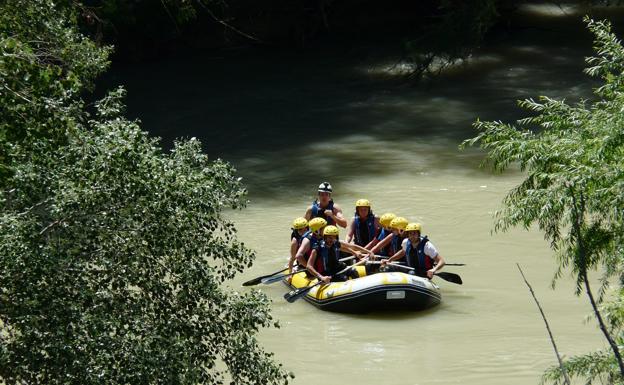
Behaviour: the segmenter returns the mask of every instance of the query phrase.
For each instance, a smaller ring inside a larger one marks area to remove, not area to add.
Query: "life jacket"
[[[321,240],[317,245],[316,249],[317,251],[317,256],[314,267],[316,271],[320,274],[325,275],[332,274],[338,271],[340,264],[339,260],[340,256],[340,243],[337,239],[331,247],[327,246],[324,240]]]
[[[335,224],[334,220],[330,217],[327,217],[324,213],[325,210],[331,210],[333,211],[334,204],[333,200],[330,200],[326,208],[321,208],[319,203],[317,199],[312,204],[312,213],[311,218],[320,217],[326,220],[328,225],[333,225]]]
[[[309,258],[313,249],[317,248],[318,244],[322,239],[317,238],[316,234],[310,230],[307,230],[301,237],[300,241],[298,243],[300,247],[304,238],[307,238],[310,242],[310,246],[309,248],[304,255],[306,260],[306,262]]]
[[[375,221],[374,213],[370,212],[370,210],[365,222],[361,221],[359,216],[356,214],[354,218],[354,228],[355,243],[360,246],[366,246],[369,242],[375,238],[376,234]]]
[[[424,250],[425,244],[429,241],[427,237],[424,237],[420,237],[420,241],[416,247],[414,247],[409,239],[407,241],[406,253],[405,257],[407,265],[414,268],[418,276],[434,267],[433,266],[433,259],[425,254]]]
[[[403,239],[401,235],[393,234],[391,241],[387,247],[388,255],[389,256],[391,256],[401,249],[401,244]]]
[[[391,230],[388,230],[382,227],[377,238],[379,242],[383,241],[390,233],[391,235]],[[391,246],[387,245],[386,246],[380,249],[378,253],[378,255],[387,256],[391,256],[388,252]]]

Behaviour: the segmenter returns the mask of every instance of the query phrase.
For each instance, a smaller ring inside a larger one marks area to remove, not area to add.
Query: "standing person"
[[[358,199],[355,204],[355,214],[349,226],[349,231],[346,240],[349,242],[354,241],[354,243],[369,250],[373,247],[380,228],[379,219],[373,214],[369,200],[365,199]]]
[[[296,253],[295,257],[301,269],[307,267],[307,262],[311,254],[311,252],[322,239],[322,230],[327,225],[327,221],[322,218],[318,217],[316,218],[312,218],[308,223],[309,230],[303,234],[300,246]],[[292,264],[289,263],[289,273],[292,272]]]
[[[318,188],[318,197],[307,210],[304,216],[308,221],[316,217],[320,217],[326,220],[328,224],[336,224],[344,228],[347,228],[347,221],[343,215],[342,210],[338,204],[334,203],[333,199],[330,198],[333,191],[332,186],[327,182],[322,182]]]
[[[290,252],[290,257],[288,265],[289,272],[292,272],[294,262],[296,259],[296,255],[298,250],[301,245],[304,236],[308,231],[308,222],[304,217],[300,217],[293,220],[292,227],[291,239]]]
[[[327,225],[323,231],[323,239],[312,252],[308,264],[308,271],[320,280],[327,284],[331,281],[344,281],[350,278],[358,278],[359,276],[355,269],[351,269],[337,276],[336,273],[345,268],[347,265],[339,261],[341,251],[348,252],[357,255],[357,251],[352,246],[339,241],[339,231],[337,227],[332,225]]]
[[[389,226],[392,231],[382,240],[373,247],[371,251],[375,254],[379,254],[383,251],[386,256],[392,256],[401,249],[401,245],[403,240],[405,236],[404,231],[408,223],[407,219],[400,217],[396,217],[391,220]]]
[[[415,270],[416,275],[431,279],[436,272],[442,269],[445,264],[445,260],[438,252],[435,246],[428,240],[427,236],[421,237],[421,231],[422,227],[420,223],[409,223],[405,230],[407,238],[403,240],[401,249],[387,260],[382,261],[382,266],[396,260],[404,259],[407,265]]]

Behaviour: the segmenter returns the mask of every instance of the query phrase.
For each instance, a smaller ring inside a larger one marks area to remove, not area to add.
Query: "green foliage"
[[[236,239],[235,225],[222,216],[222,210],[244,208],[246,191],[231,166],[221,160],[209,161],[197,139],[178,142],[168,154],[134,122],[123,118],[122,88],[114,91],[96,104],[93,118],[85,110],[81,96],[107,64],[108,48],[98,48],[78,32],[72,3],[42,1],[5,1],[1,7],[0,79],[0,142],[3,176],[0,193],[0,383],[99,384],[218,384],[228,380],[238,384],[264,384],[287,383],[290,376],[259,346],[255,336],[260,328],[276,325],[269,313],[269,298],[256,291],[240,294],[222,289],[220,285],[251,264],[255,254]]]
[[[519,120],[517,126],[498,121],[490,122],[476,121],[475,126],[480,132],[477,137],[464,142],[463,146],[478,144],[488,151],[486,161],[495,170],[501,172],[516,164],[526,173],[525,180],[505,197],[503,209],[497,213],[496,231],[504,231],[519,225],[528,228],[535,223],[550,242],[560,265],[556,278],[568,267],[577,280],[577,295],[584,289],[595,310],[596,318],[612,349],[611,354],[605,352],[571,359],[566,364],[571,374],[582,377],[590,383],[601,377],[617,383],[622,383],[622,366],[617,339],[612,338],[611,334],[619,335],[623,318],[613,316],[621,313],[622,291],[608,309],[609,326],[603,321],[588,281],[588,272],[599,269],[602,273],[601,294],[605,294],[610,278],[617,277],[621,286],[624,281],[624,129],[624,49],[611,30],[610,23],[587,20],[589,28],[594,34],[597,57],[587,58],[587,74],[601,77],[604,84],[595,90],[596,101],[582,101],[573,105],[546,97],[520,102],[520,106],[530,111],[534,116]],[[560,369],[556,368],[547,373],[544,379],[562,381]]]
[[[107,58],[110,49],[97,47],[78,32],[74,22],[75,14],[72,8],[62,2],[56,3],[46,0],[7,0],[0,7],[0,103],[3,107],[0,111],[0,189],[7,186],[6,178],[11,175],[9,153],[11,149],[7,146],[29,146],[32,142],[28,139],[34,137],[50,139],[50,146],[63,141],[66,127],[73,125],[81,110],[80,93],[92,86],[96,76],[104,71],[108,64]]]

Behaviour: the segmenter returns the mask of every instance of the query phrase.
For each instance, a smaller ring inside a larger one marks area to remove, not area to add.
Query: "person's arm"
[[[291,273],[293,268],[294,262],[296,259],[296,257],[298,249],[297,240],[294,238],[291,239],[290,256],[288,266],[288,272]]]
[[[438,253],[436,248],[429,241],[425,246],[424,251],[427,256],[433,259],[434,263],[434,267],[427,271],[427,277],[431,279],[435,273],[443,268],[445,264],[445,259]],[[434,257],[430,256],[434,254]]]
[[[401,249],[392,256],[390,258],[382,260],[381,263],[382,266],[389,263],[394,261],[400,259],[405,256],[405,251],[402,249]]]
[[[401,249],[398,251],[392,256],[386,260],[382,261],[381,265],[383,266],[388,263],[390,263],[396,260],[398,260],[404,257],[406,253],[407,243],[408,239],[407,238],[403,240],[401,245]]]
[[[371,250],[379,241],[377,238],[381,230],[379,219],[376,215],[374,218],[374,225],[375,233],[371,240],[368,244],[364,246],[366,250]]]
[[[342,210],[339,205],[335,204],[334,203],[333,210],[325,210],[325,215],[332,218],[336,223],[338,225],[341,227],[346,228],[347,226],[347,220],[344,218]]]
[[[354,226],[355,228],[355,216],[351,221],[348,228],[348,233],[346,238],[346,242],[350,244],[353,240],[354,235],[355,231]]]
[[[323,275],[316,271],[314,267],[315,261],[317,257],[317,250],[313,249],[311,253],[310,257],[308,261],[308,266],[307,268],[310,273],[318,279],[326,284],[330,282],[331,278],[332,277]]]
[[[340,250],[342,251],[349,252],[354,255],[359,259],[363,258],[362,257],[362,253],[364,255],[373,256],[372,252],[358,245],[352,243],[340,242]]]
[[[307,209],[305,215],[304,213],[304,218],[309,221],[311,219],[312,213],[312,206],[309,206]]]
[[[310,246],[310,241],[308,238],[304,238],[297,252],[296,257],[298,263],[301,267],[306,268],[307,264],[305,258],[305,253],[307,252],[311,245]]]
[[[364,248],[368,250],[372,250],[373,248],[379,241],[377,238],[378,237],[374,237]]]
[[[374,246],[371,250],[371,251],[373,254],[377,254],[380,250],[388,245],[392,239],[393,235],[392,233],[389,233],[385,238]]]

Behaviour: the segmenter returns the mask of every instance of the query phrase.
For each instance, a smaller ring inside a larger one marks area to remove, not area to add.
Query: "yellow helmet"
[[[394,213],[386,213],[381,216],[379,221],[382,226],[385,227],[389,227],[393,219],[397,217],[396,216]]]
[[[308,222],[308,225],[311,231],[315,232],[327,225],[327,221],[324,219],[320,217],[315,217]]]
[[[336,226],[330,225],[328,226],[326,226],[323,231],[323,236],[338,236],[339,234],[339,230]]]
[[[396,229],[404,230],[406,227],[408,223],[407,219],[406,219],[402,217],[396,217],[391,221],[390,226],[391,228]]]
[[[356,201],[355,206],[358,207],[371,207],[369,200],[365,199],[360,199]]]
[[[294,220],[292,224],[293,229],[297,230],[302,229],[308,226],[308,222],[305,218],[301,217],[295,219]]]
[[[405,230],[406,232],[413,231],[417,231],[421,232],[421,229],[422,227],[420,223],[410,223],[406,226]]]

